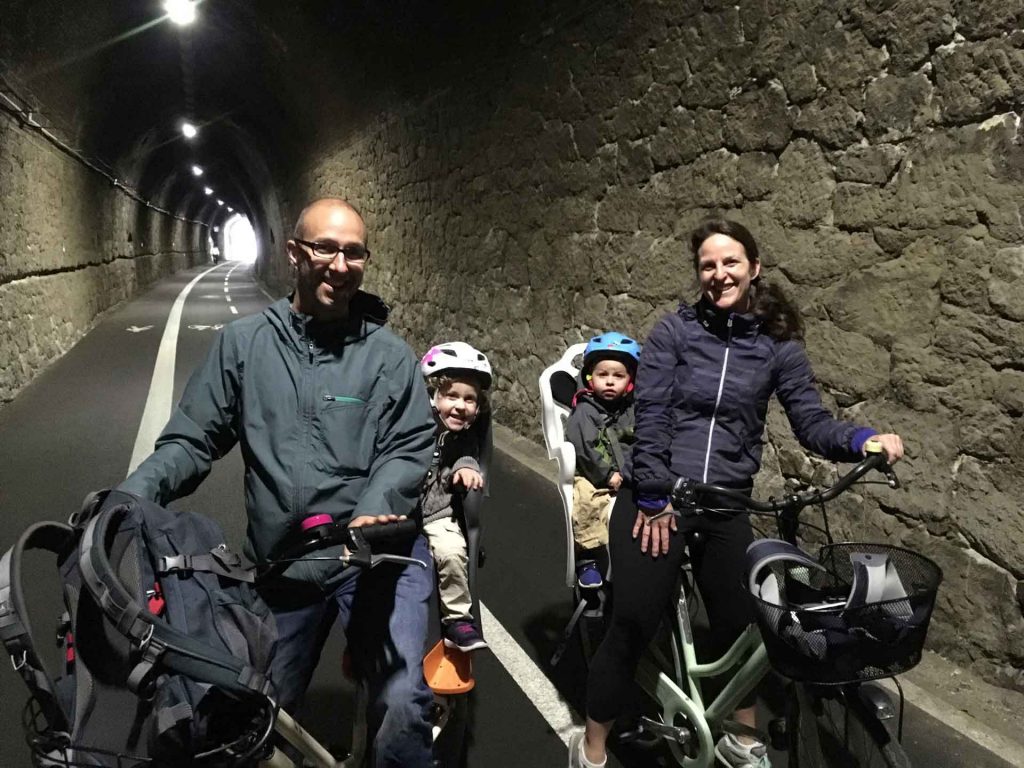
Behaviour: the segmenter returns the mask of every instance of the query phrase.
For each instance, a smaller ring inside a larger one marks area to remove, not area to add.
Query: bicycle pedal
[[[641,725],[639,725],[629,730],[619,732],[616,737],[617,740],[620,745],[628,745],[641,750],[653,750],[659,745],[661,738],[644,729]]]

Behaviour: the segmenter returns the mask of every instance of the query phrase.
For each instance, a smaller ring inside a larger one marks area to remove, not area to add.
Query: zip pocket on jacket
[[[324,394],[322,398],[325,401],[341,403],[356,404],[362,405],[368,402],[359,398],[339,395]]]

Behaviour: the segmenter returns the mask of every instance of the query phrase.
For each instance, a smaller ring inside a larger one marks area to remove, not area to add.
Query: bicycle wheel
[[[793,768],[818,768],[823,765],[847,768],[911,768],[910,761],[896,737],[894,720],[880,718],[874,708],[863,699],[858,686],[827,687],[810,687],[796,683],[791,686],[787,701],[787,733],[789,745],[789,765]]]

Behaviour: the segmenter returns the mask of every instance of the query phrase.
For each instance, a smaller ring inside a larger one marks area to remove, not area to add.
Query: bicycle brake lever
[[[382,563],[390,563],[402,565],[416,565],[423,569],[428,569],[427,564],[420,560],[415,558],[390,554],[371,555],[369,568],[372,568]]]

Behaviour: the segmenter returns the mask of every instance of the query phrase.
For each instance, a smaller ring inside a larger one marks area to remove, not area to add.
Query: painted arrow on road
[[[140,327],[133,325],[126,328],[127,332],[137,333],[145,331],[150,329],[154,326],[150,325]]]

